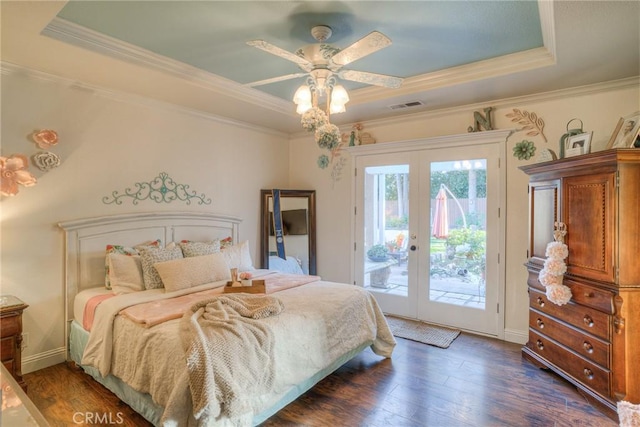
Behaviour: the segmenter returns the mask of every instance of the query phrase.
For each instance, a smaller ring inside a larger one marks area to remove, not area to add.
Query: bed
[[[248,251],[248,242],[238,242],[240,219],[232,216],[189,212],[160,212],[109,216],[63,222],[58,225],[65,231],[66,285],[65,307],[67,359],[76,363],[154,425],[258,425],[359,353],[369,347],[382,358],[391,357],[395,342],[384,317],[373,296],[360,287],[325,281],[318,277],[286,272],[254,269]],[[231,268],[266,284],[266,294],[229,293],[225,291]],[[113,253],[114,246],[119,250],[138,248],[136,254]],[[133,272],[132,261],[137,263],[136,278],[119,272]],[[162,281],[162,286],[144,287],[156,279]],[[164,255],[180,253],[182,257],[165,259]],[[216,244],[221,250],[208,252]]]

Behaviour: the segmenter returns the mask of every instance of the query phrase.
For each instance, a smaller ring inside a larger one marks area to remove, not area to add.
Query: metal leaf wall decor
[[[203,194],[197,195],[195,191],[189,190],[189,185],[176,183],[167,173],[162,172],[150,182],[139,182],[134,184],[135,188],[129,188],[125,189],[123,194],[118,194],[118,191],[113,191],[111,196],[105,196],[102,200],[104,204],[109,204],[114,203],[120,205],[123,199],[128,198],[132,199],[133,204],[136,205],[141,201],[146,200],[151,200],[157,203],[170,203],[176,200],[183,201],[189,206],[194,198],[198,204],[210,204],[212,200]]]
[[[516,131],[526,131],[526,136],[536,136],[540,135],[547,143],[547,139],[543,132],[545,124],[542,118],[539,118],[536,113],[529,112],[524,110],[513,109],[513,112],[505,115],[513,122],[524,126]]]

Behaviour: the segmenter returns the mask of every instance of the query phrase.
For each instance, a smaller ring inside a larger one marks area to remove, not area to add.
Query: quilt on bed
[[[250,425],[253,415],[270,407],[295,386],[327,367],[346,353],[364,345],[370,345],[374,353],[389,358],[395,345],[395,341],[373,296],[361,288],[350,285],[321,281],[317,281],[306,285],[291,288],[273,294],[282,305],[282,313],[259,320],[261,326],[271,332],[273,376],[268,389],[262,390],[243,402],[241,411],[227,411],[221,402],[211,399],[206,403],[207,411],[196,411],[200,418],[196,420],[193,413],[193,396],[201,396],[203,392],[190,390],[187,363],[179,330],[184,319],[174,319],[146,328],[117,313],[123,309],[114,298],[105,302],[106,306],[96,312],[96,324],[101,326],[93,330],[83,358],[83,363],[95,366],[104,375],[110,372],[141,392],[150,394],[155,402],[165,408],[163,424],[171,425]],[[255,352],[258,339],[247,339],[243,349],[234,349],[240,361],[249,347]],[[105,351],[103,345],[111,340],[112,344],[110,351]],[[156,297],[141,297],[142,302],[152,302]],[[244,375],[238,367],[229,375]],[[112,323],[112,328],[102,326]]]

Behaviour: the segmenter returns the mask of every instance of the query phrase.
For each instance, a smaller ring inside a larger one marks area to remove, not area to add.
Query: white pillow
[[[256,270],[253,266],[249,249],[249,245],[248,241],[245,241],[240,244],[230,246],[222,249],[222,253],[225,257],[229,268],[238,268],[238,272]]]
[[[109,267],[109,278],[113,293],[117,295],[145,290],[143,278],[143,274],[141,260],[140,256],[132,255],[125,255],[117,253],[110,253],[108,257]]]
[[[231,279],[230,271],[224,257],[221,253],[213,253],[215,254],[191,257],[156,263],[154,266],[161,278],[165,289],[168,292],[184,289],[208,283]]]
[[[277,256],[269,256],[269,270],[273,270],[278,271],[284,273],[297,274],[302,275],[304,273],[301,267],[300,263],[297,258],[289,256],[286,257],[286,261],[281,258]]]

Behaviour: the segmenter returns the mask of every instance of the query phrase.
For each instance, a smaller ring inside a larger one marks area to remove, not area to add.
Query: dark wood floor
[[[568,383],[551,373],[538,369],[522,358],[519,345],[463,333],[447,350],[399,338],[393,359],[381,359],[368,349],[325,379],[304,395],[265,422],[263,426],[369,426],[373,427],[430,426],[614,426],[618,425],[597,411]],[[147,422],[79,369],[60,364],[25,376],[31,398],[53,426],[75,426],[74,413],[111,413],[113,424],[128,426],[149,426]],[[118,412],[123,422],[118,422]]]

